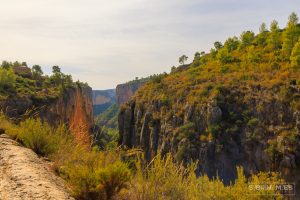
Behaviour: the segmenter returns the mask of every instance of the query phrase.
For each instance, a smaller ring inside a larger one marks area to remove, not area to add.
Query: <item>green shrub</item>
[[[171,154],[169,154],[164,158],[160,155],[156,156],[151,164],[144,169],[141,166],[139,162],[137,162],[137,170],[136,175],[131,182],[131,186],[127,194],[126,199],[139,200],[171,200],[175,199],[182,200],[191,200],[230,199],[235,200],[258,199],[282,199],[281,195],[272,191],[263,190],[259,191],[250,190],[248,185],[257,184],[268,184],[274,186],[282,181],[276,173],[260,173],[256,175],[253,175],[247,179],[244,174],[242,167],[237,167],[237,178],[234,183],[226,187],[219,178],[214,179],[210,179],[205,175],[198,177],[194,174],[198,163],[194,163],[186,167],[173,161]]]
[[[247,124],[248,126],[253,127],[258,125],[259,124],[259,120],[257,118],[253,118],[249,120]]]
[[[104,189],[107,199],[110,199],[118,193],[120,192],[120,190],[127,187],[127,183],[130,179],[131,175],[127,165],[119,161],[116,162],[98,170],[96,170],[96,175],[98,184],[97,188],[100,189]]]
[[[14,130],[16,130],[16,126],[5,116],[3,112],[0,112],[0,128],[2,131],[2,133],[4,133],[8,134],[13,138],[15,139],[17,134],[18,133]]]
[[[214,125],[209,125],[208,129],[209,133],[211,133],[213,137],[213,138],[217,138],[221,133],[221,129],[220,125],[216,124]]]
[[[18,76],[16,76],[11,68],[6,69],[2,68],[0,68],[0,90],[2,91],[7,88],[14,88],[16,83],[16,77]]]
[[[30,148],[38,154],[44,156],[45,156],[49,155],[55,152],[58,148],[59,143],[60,139],[59,135],[54,133],[50,126],[46,123],[41,122],[41,120],[37,119],[28,119],[25,121],[20,123],[20,125],[17,131],[17,140],[21,142],[25,147]]]
[[[188,123],[178,128],[175,132],[175,133],[177,136],[177,138],[179,141],[185,138],[189,139],[191,141],[197,139],[196,134],[195,128],[195,124],[191,122]]]
[[[109,128],[105,126],[104,125],[100,131],[95,134],[94,143],[96,145],[102,150],[112,150],[117,148],[118,146],[119,133],[118,129],[114,128]]]
[[[130,180],[130,171],[126,164],[122,163],[119,159],[118,154],[112,152],[84,151],[80,151],[74,150],[69,159],[65,160],[63,167],[60,169],[60,173],[67,182],[71,188],[73,192],[74,196],[80,199],[110,199],[114,196],[124,188],[126,187],[126,183]]]

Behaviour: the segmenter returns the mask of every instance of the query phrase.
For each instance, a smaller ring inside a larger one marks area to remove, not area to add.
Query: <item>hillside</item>
[[[153,159],[157,153],[165,154],[170,151],[178,162],[190,163],[191,160],[200,160],[196,170],[198,174],[206,173],[210,177],[214,177],[218,174],[225,183],[232,181],[236,176],[236,166],[242,166],[248,175],[262,171],[272,171],[281,172],[286,179],[293,182],[300,183],[299,169],[300,163],[300,150],[299,146],[300,138],[300,106],[299,102],[300,94],[300,30],[297,15],[291,14],[287,27],[280,29],[277,22],[273,20],[269,31],[263,23],[258,34],[251,31],[245,31],[239,37],[232,37],[226,40],[224,44],[216,42],[209,53],[196,53],[193,62],[182,70],[174,70],[169,74],[163,74],[156,77],[139,89],[131,101],[120,109],[119,119],[120,139],[119,143],[129,147],[141,147],[145,153],[145,158],[149,161]]]

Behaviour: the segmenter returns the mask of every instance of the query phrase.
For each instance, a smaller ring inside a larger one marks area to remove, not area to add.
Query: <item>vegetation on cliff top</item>
[[[227,39],[224,44],[215,41],[214,46],[209,53],[204,54],[196,53],[193,61],[186,70],[177,73],[165,74],[152,80],[147,84],[137,93],[136,98],[137,102],[150,101],[154,99],[165,101],[165,103],[174,104],[177,100],[182,99],[192,103],[200,103],[218,95],[222,89],[236,87],[236,90],[249,90],[248,95],[252,95],[251,90],[258,87],[265,89],[279,89],[283,86],[290,83],[299,85],[300,67],[300,43],[299,39],[300,33],[300,27],[298,24],[298,16],[293,12],[290,17],[287,25],[284,29],[280,29],[276,21],[272,21],[269,31],[264,22],[261,26],[258,35],[251,31],[246,31],[241,34],[239,38],[235,36]]]
[[[44,75],[42,69],[39,65],[35,65],[31,68],[27,67],[26,61],[21,63],[17,61],[13,63],[11,62],[3,61],[0,68],[0,100],[4,100],[11,97],[18,98],[30,98],[33,102],[40,103],[44,103],[56,98],[62,94],[66,89],[80,86],[81,87],[85,87],[89,86],[85,83],[78,82],[74,82],[71,75],[67,75],[61,72],[61,69],[57,66],[53,66],[53,73],[52,76]]]
[[[265,133],[269,128],[263,126],[263,122],[257,119],[256,114],[265,109],[265,103],[276,100],[290,106],[293,111],[300,110],[299,95],[295,92],[300,85],[300,28],[297,15],[293,12],[289,17],[287,25],[283,30],[279,28],[277,21],[272,21],[269,30],[264,22],[261,26],[258,35],[251,31],[244,31],[239,38],[235,36],[227,39],[223,44],[217,40],[209,53],[196,53],[193,61],[190,65],[179,66],[180,70],[173,68],[170,74],[162,74],[153,78],[138,91],[133,99],[138,107],[147,107],[156,101],[162,107],[158,113],[153,113],[154,117],[166,120],[171,119],[174,115],[183,120],[186,110],[186,106],[193,106],[197,108],[205,107],[209,104],[215,104],[223,109],[222,119],[209,125],[204,131],[199,132],[193,122],[184,125],[175,130],[175,134],[179,133],[178,137],[182,137],[203,142],[219,138],[221,142],[220,147],[244,127],[253,132],[247,134],[248,142],[258,141],[264,132],[255,128],[264,127]],[[278,133],[280,138],[283,134],[290,153],[294,151],[299,137],[292,127],[287,125],[286,133]],[[274,157],[279,152],[277,138],[277,137],[269,141],[267,152]],[[241,110],[238,111],[228,111],[224,106],[229,104]],[[183,157],[178,155],[179,161]]]

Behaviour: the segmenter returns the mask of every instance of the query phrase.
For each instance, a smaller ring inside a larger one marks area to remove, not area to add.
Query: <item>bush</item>
[[[25,147],[30,148],[38,154],[43,156],[47,156],[55,152],[58,148],[60,138],[58,134],[55,134],[48,124],[46,123],[41,122],[41,120],[37,119],[28,119],[25,121],[20,123],[20,125],[16,131],[17,131],[17,140],[21,142]]]
[[[213,138],[217,138],[221,133],[221,129],[220,125],[216,124],[214,125],[209,125],[208,130],[211,135],[212,133]]]
[[[14,88],[16,83],[16,76],[11,68],[6,69],[2,68],[0,68],[0,90],[2,90],[2,91],[7,88]]]
[[[177,129],[175,134],[177,135],[177,138],[179,141],[185,138],[189,139],[191,141],[196,139],[196,137],[195,124],[191,122],[188,123],[182,126]]]
[[[2,131],[2,133],[5,133],[11,135],[15,140],[16,136],[16,131],[14,131],[16,128],[16,126],[5,116],[3,112],[0,112],[0,128]]]
[[[237,178],[234,183],[226,187],[219,178],[211,180],[205,175],[197,177],[195,173],[197,163],[192,163],[186,168],[182,165],[174,162],[171,155],[169,154],[164,158],[160,155],[157,156],[150,165],[143,170],[137,161],[137,170],[135,178],[131,181],[131,186],[126,199],[143,200],[171,200],[175,199],[186,200],[194,200],[203,199],[203,200],[218,199],[282,199],[282,196],[277,192],[275,196],[273,191],[262,190],[260,191],[249,190],[249,185],[256,184],[268,184],[274,186],[282,181],[276,173],[260,173],[256,175],[253,175],[247,179],[244,174],[242,167],[237,167]]]
[[[60,170],[61,175],[62,175],[72,189],[74,196],[80,199],[110,199],[114,196],[124,188],[126,187],[126,183],[130,180],[130,171],[128,168],[128,166],[120,161],[118,155],[112,152],[101,152],[95,151],[89,152],[85,151],[81,153],[76,152],[76,150],[71,154],[75,157],[66,160],[63,166]],[[83,158],[82,155],[86,155]]]
[[[258,125],[259,124],[259,120],[257,118],[253,118],[249,120],[247,124],[248,126],[253,127]]]
[[[98,184],[97,188],[99,189],[103,189],[105,191],[107,199],[110,199],[118,193],[119,193],[121,189],[126,188],[127,184],[127,183],[130,179],[130,171],[127,166],[127,165],[119,161],[109,165],[104,168],[100,168],[100,169],[96,171],[96,176]]]

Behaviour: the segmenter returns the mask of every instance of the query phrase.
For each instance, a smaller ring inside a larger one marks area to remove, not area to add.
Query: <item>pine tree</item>
[[[299,40],[294,47],[292,51],[290,59],[291,63],[291,66],[294,68],[299,69],[300,67],[300,40]]]
[[[289,21],[286,29],[283,34],[283,48],[282,48],[284,55],[289,57],[290,56],[294,46],[297,42],[299,38],[300,34],[300,29],[297,25],[299,20],[296,14],[294,13],[292,13],[289,18]]]
[[[278,24],[279,23],[275,20],[273,20],[270,26],[270,33],[268,37],[267,44],[268,42],[269,47],[275,50],[280,48],[281,46],[280,34],[280,30]]]

